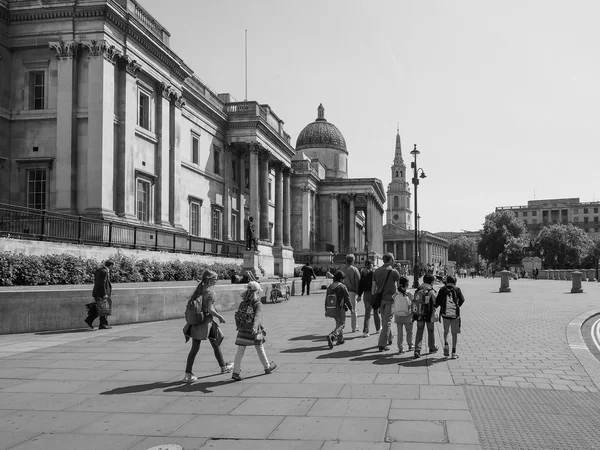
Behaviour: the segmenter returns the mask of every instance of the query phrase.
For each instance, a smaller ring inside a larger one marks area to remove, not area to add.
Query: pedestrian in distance
[[[316,276],[312,267],[311,267],[307,261],[304,266],[301,268],[302,272],[302,279],[301,277],[302,285],[302,291],[301,295],[305,295],[304,294],[306,288],[306,294],[310,296],[310,284],[312,279],[316,279]]]
[[[398,285],[398,292],[394,300],[394,320],[397,326],[397,342],[399,355],[404,353],[403,344],[403,331],[406,331],[406,339],[409,351],[413,351],[413,334],[412,311],[412,301],[413,295],[408,291],[409,279],[401,275]]]
[[[435,337],[434,333],[436,292],[432,287],[434,280],[432,275],[426,274],[423,278],[423,283],[418,287],[413,296],[413,322],[417,321],[417,328],[414,349],[414,357],[418,359],[421,355],[421,345],[425,327],[427,329],[429,353],[434,353],[438,351],[438,347],[435,346]]]
[[[186,336],[186,343],[188,337],[192,339],[192,346],[188,355],[183,381],[189,383],[196,381],[197,377],[193,374],[192,370],[194,362],[201,345],[201,341],[208,339],[212,347],[215,357],[221,369],[221,373],[230,373],[233,363],[225,361],[220,346],[216,337],[220,331],[218,325],[214,320],[214,318],[218,319],[221,324],[226,322],[223,316],[215,308],[216,295],[213,287],[216,283],[218,276],[216,272],[209,270],[205,270],[200,281],[189,300],[201,299],[201,308],[205,313],[205,317],[202,323],[195,325],[186,325],[183,332]]]
[[[251,215],[248,220],[246,227],[246,237],[247,241],[246,246],[246,250],[252,250],[258,251],[254,220]]]
[[[238,347],[234,360],[232,378],[235,382],[243,380],[241,373],[241,364],[247,346],[254,346],[256,350],[258,357],[263,366],[265,373],[269,374],[276,369],[277,365],[274,361],[269,362],[263,345],[265,340],[266,333],[264,328],[262,316],[262,305],[260,299],[260,295],[263,291],[259,283],[255,281],[252,281],[247,284],[246,290],[241,294],[242,300],[235,315],[236,327],[238,331],[235,343]]]
[[[335,318],[335,327],[333,331],[328,334],[326,338],[329,348],[332,349],[334,340],[340,345],[345,343],[343,334],[346,318],[346,311],[354,312],[351,304],[347,287],[342,283],[346,275],[340,270],[334,274],[333,282],[328,287],[326,292],[325,307],[325,316]]]
[[[385,253],[382,258],[384,265],[374,271],[372,293],[381,293],[381,304],[380,308],[382,326],[379,335],[378,348],[380,352],[389,350],[389,346],[393,341],[391,326],[393,315],[394,295],[397,290],[397,284],[400,279],[400,275],[392,266],[395,257],[390,253]]]
[[[442,317],[444,332],[444,357],[450,357],[450,350],[448,340],[448,335],[450,331],[452,335],[452,354],[451,358],[454,359],[458,357],[457,350],[457,338],[460,331],[461,325],[460,308],[463,304],[465,300],[462,292],[460,288],[456,286],[456,279],[453,277],[448,277],[446,285],[439,290],[436,300],[436,306],[440,306],[440,316]]]
[[[99,329],[109,329],[111,328],[108,323],[107,316],[112,314],[112,285],[110,279],[110,272],[114,264],[111,260],[106,260],[103,265],[95,271],[94,280],[94,285],[92,295],[94,299],[94,302],[88,306],[88,315],[84,320],[89,327],[94,329],[93,322],[99,316]],[[103,308],[99,310],[98,306],[102,303]],[[103,307],[107,305],[109,309],[108,311]]]
[[[346,257],[346,264],[339,269],[344,273],[345,277],[343,283],[346,287],[348,291],[350,300],[352,306],[351,311],[351,332],[358,332],[356,306],[357,301],[361,302],[361,298],[358,295],[358,290],[360,279],[360,273],[358,269],[354,264],[355,258],[354,254],[348,254]]]
[[[363,298],[365,310],[363,325],[363,337],[369,337],[370,329],[370,320],[372,314],[373,316],[375,328],[377,333],[380,331],[381,325],[379,311],[380,310],[372,308],[372,293],[373,275],[372,262],[366,259],[364,268],[361,271],[361,277],[359,283],[358,296]]]

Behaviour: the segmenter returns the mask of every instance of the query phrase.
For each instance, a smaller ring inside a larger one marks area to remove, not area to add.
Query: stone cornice
[[[58,59],[62,59],[77,58],[80,52],[80,44],[74,41],[66,41],[68,42],[61,41],[56,42],[49,42],[49,48],[55,52]]]

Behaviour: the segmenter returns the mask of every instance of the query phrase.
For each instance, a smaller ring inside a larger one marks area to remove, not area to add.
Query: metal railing
[[[244,244],[194,236],[187,233],[165,230],[147,225],[137,225],[114,221],[100,220],[48,211],[35,209],[9,204],[0,203],[0,236],[7,236],[18,238],[114,247],[218,256],[226,257],[243,258]]]

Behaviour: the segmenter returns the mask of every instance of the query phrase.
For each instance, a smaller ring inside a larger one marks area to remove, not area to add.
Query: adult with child
[[[192,370],[195,359],[200,347],[201,341],[205,340],[209,340],[218,363],[221,369],[221,373],[229,373],[234,364],[230,362],[225,362],[220,346],[216,338],[219,332],[218,325],[213,318],[217,318],[221,324],[226,322],[222,315],[218,313],[215,307],[216,295],[213,287],[216,283],[218,277],[217,273],[211,270],[205,270],[199,283],[188,301],[201,300],[201,310],[206,313],[203,321],[196,325],[187,325],[183,328],[187,343],[188,338],[192,338],[192,346],[188,355],[184,378],[184,382],[191,383],[197,380],[197,377],[193,374]]]
[[[332,349],[334,340],[337,342],[337,345],[345,344],[343,332],[345,326],[346,316],[346,311],[354,312],[350,299],[348,290],[343,283],[345,275],[340,269],[334,275],[333,281],[328,287],[326,292],[325,309],[325,316],[335,318],[335,327],[333,331],[328,334],[326,338],[329,348]],[[331,295],[335,297],[335,313],[331,314],[328,310],[328,301]]]
[[[372,314],[373,316],[376,332],[380,332],[381,324],[379,310],[372,307],[372,293],[373,275],[372,262],[366,259],[364,267],[361,271],[361,275],[357,295],[363,299],[365,310],[363,325],[363,337],[369,337],[370,319]]]
[[[404,353],[403,344],[403,328],[406,333],[406,339],[409,351],[413,351],[413,334],[412,311],[412,303],[413,295],[408,290],[409,280],[405,276],[401,276],[398,285],[398,293],[394,301],[394,319],[397,326],[397,342],[399,355]]]
[[[381,328],[378,343],[378,348],[380,352],[387,351],[392,343],[393,337],[391,327],[394,299],[393,297],[397,290],[397,284],[400,279],[400,275],[392,266],[395,257],[390,253],[385,253],[382,258],[384,265],[375,270],[373,276],[373,283],[372,294],[381,294],[381,304],[379,308],[381,315]]]
[[[449,358],[450,354],[448,340],[448,335],[450,331],[452,335],[452,360],[458,357],[457,350],[457,337],[460,332],[461,319],[460,316],[460,308],[465,300],[460,288],[456,286],[456,279],[451,276],[447,276],[446,285],[439,290],[436,300],[436,306],[440,306],[440,316],[442,317],[444,332],[444,356]]]
[[[436,293],[433,288],[434,278],[431,274],[426,274],[423,278],[423,282],[414,293],[413,300],[413,322],[417,321],[417,328],[414,349],[414,357],[418,359],[421,355],[421,344],[423,337],[425,326],[427,329],[429,353],[434,353],[438,351],[438,347],[435,346],[434,323],[435,323],[435,309]]]
[[[360,273],[358,269],[354,264],[355,258],[354,254],[348,254],[346,257],[346,264],[339,269],[344,273],[345,277],[342,282],[346,287],[348,291],[350,300],[352,306],[351,311],[351,332],[358,332],[356,306],[357,301],[362,300],[358,296],[358,291],[360,280]]]
[[[247,289],[241,294],[242,300],[235,315],[236,327],[238,331],[235,343],[238,347],[234,360],[232,379],[235,381],[240,381],[244,378],[241,375],[241,363],[247,346],[254,346],[265,373],[269,374],[276,369],[277,365],[274,361],[269,362],[263,345],[265,340],[266,333],[264,327],[262,316],[262,305],[260,299],[260,295],[263,291],[259,283],[255,281],[252,281],[247,284]]]

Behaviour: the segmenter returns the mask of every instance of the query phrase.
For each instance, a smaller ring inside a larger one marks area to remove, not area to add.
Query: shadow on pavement
[[[183,381],[176,381],[174,382],[157,382],[145,384],[127,386],[113,389],[105,392],[101,392],[100,395],[112,395],[129,394],[142,392],[165,388],[180,385],[184,383]]]
[[[47,331],[33,333],[36,335],[50,335],[61,334],[82,333],[92,332],[96,330],[94,330],[89,328],[80,328],[76,329],[63,330]]]
[[[314,342],[320,341],[324,339],[322,335],[312,334],[309,335],[299,336],[288,339],[290,341],[311,340]]]
[[[368,350],[377,348],[376,345],[375,347],[365,348],[364,349],[348,350],[336,351],[332,350],[324,354],[317,357],[316,359],[330,359],[351,358],[355,358],[359,357],[367,352]],[[379,353],[376,354],[379,355]]]

